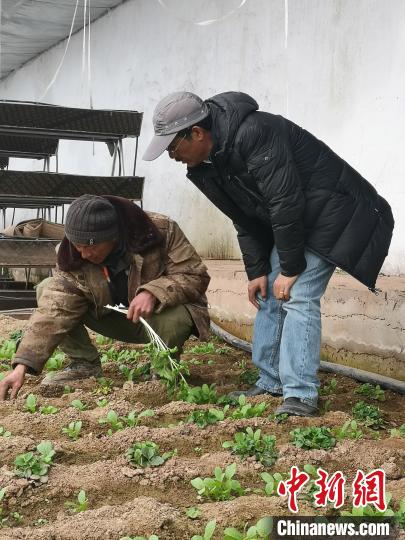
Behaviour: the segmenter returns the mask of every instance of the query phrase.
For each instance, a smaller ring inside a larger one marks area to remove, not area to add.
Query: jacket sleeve
[[[271,270],[270,263],[271,245],[266,246],[259,241],[256,237],[250,234],[238,224],[234,223],[234,226],[237,232],[237,237],[244,263],[246,273],[249,280],[252,280],[267,275]]]
[[[163,275],[147,283],[142,284],[138,289],[137,293],[143,290],[148,290],[158,299],[159,305],[155,312],[159,312],[166,307],[180,304],[193,303],[201,303],[201,298],[207,289],[210,279],[205,265],[176,222],[171,221],[168,240],[167,257],[165,269]]]
[[[270,130],[268,126],[255,125],[246,130],[240,141],[240,152],[254,180],[268,210],[271,221],[274,237],[274,242],[280,259],[281,273],[286,276],[293,276],[301,273],[307,267],[304,252],[305,247],[303,217],[304,216],[305,200],[298,172],[293,160],[287,136]]]
[[[20,363],[28,367],[28,373],[36,375],[40,374],[44,365],[55,349],[63,339],[78,323],[90,306],[90,301],[86,294],[76,286],[74,280],[61,273],[57,273],[54,277],[48,278],[43,286],[43,290],[38,300],[38,307],[31,317],[17,351],[12,361],[12,367]]]

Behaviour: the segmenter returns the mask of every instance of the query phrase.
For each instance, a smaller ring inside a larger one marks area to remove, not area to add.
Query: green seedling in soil
[[[73,388],[68,385],[65,385],[63,389],[63,394],[69,394],[73,392]]]
[[[40,413],[44,415],[46,415],[55,414],[59,412],[59,410],[58,408],[51,405],[46,405],[48,406],[41,406],[39,410]]]
[[[145,364],[136,366],[132,368],[125,364],[119,365],[119,369],[120,373],[124,376],[127,381],[131,382],[136,379],[150,375],[150,370],[151,366],[149,362]]]
[[[187,353],[204,354],[223,354],[230,351],[232,349],[226,345],[217,347],[213,341],[201,343],[192,347],[186,351]]]
[[[113,388],[113,382],[110,378],[101,377],[97,379],[97,383],[96,387],[93,391],[94,394],[99,395],[107,395],[111,393]]]
[[[279,484],[285,477],[280,473],[276,473],[272,474],[265,472],[260,475],[265,484],[264,492],[268,496],[278,495],[277,490]]]
[[[151,366],[151,371],[158,375],[166,387],[170,397],[176,396],[178,392],[182,393],[186,393],[189,387],[183,375],[189,375],[189,368],[185,362],[176,360],[171,356],[177,352],[177,348],[161,350],[155,347],[153,343],[149,343],[143,350],[144,352],[149,358]]]
[[[256,383],[257,379],[258,381],[259,372],[257,368],[249,368],[247,369],[246,369],[240,373],[239,378],[239,383],[241,384],[245,384],[250,386]]]
[[[349,439],[358,440],[363,437],[363,432],[359,429],[356,420],[347,420],[342,427],[333,428],[333,434],[337,441],[341,441],[345,439]]]
[[[340,514],[341,516],[360,517],[394,517],[395,513],[391,507],[391,500],[392,496],[391,493],[386,493],[385,500],[386,506],[386,510],[381,511],[377,509],[372,505],[368,505],[364,507],[352,507],[351,511],[341,511]]]
[[[332,378],[329,383],[326,384],[322,386],[319,390],[319,395],[330,395],[335,393],[337,388],[337,380],[336,378]]]
[[[3,516],[3,508],[2,501],[3,501],[5,496],[6,490],[5,488],[1,489],[0,490],[0,529],[5,526],[6,523],[8,518]]]
[[[101,359],[102,364],[107,362],[126,363],[132,364],[136,363],[141,355],[139,351],[126,349],[118,350],[112,347],[102,354]]]
[[[214,424],[220,421],[224,420],[226,413],[229,409],[229,405],[226,405],[223,410],[216,409],[202,410],[197,410],[192,412],[187,419],[187,422],[191,423],[195,423],[199,428],[204,428],[208,425]]]
[[[394,428],[390,430],[390,437],[405,437],[405,424],[403,424],[398,428]],[[1,433],[1,427],[0,429],[0,435]]]
[[[162,455],[159,454],[160,450],[158,445],[150,441],[143,441],[138,443],[134,443],[128,450],[126,453],[126,457],[131,465],[142,468],[149,467],[156,467],[161,465],[170,458],[177,453],[177,450],[167,452]]]
[[[238,399],[238,408],[233,411],[230,418],[237,419],[258,417],[262,417],[267,407],[266,403],[263,402],[255,405],[253,405],[246,400],[246,396],[242,394]]]
[[[233,479],[236,472],[236,464],[234,463],[226,467],[224,472],[220,467],[215,467],[214,472],[214,478],[210,477],[202,478],[198,477],[191,480],[191,484],[198,492],[199,498],[203,497],[215,501],[222,501],[231,499],[235,496],[239,496],[244,494],[244,490],[241,486],[239,482]]]
[[[193,358],[190,359],[186,362],[190,365],[202,365],[203,363],[203,361],[199,359]]]
[[[193,520],[199,518],[202,512],[197,508],[195,507],[191,507],[187,509],[186,514],[187,517]]]
[[[120,419],[121,420],[125,423],[127,427],[134,427],[138,426],[140,419],[144,417],[151,417],[155,415],[154,411],[150,409],[147,409],[139,413],[135,411],[131,411],[128,415],[127,417],[121,416]]]
[[[14,355],[16,351],[16,341],[12,340],[3,340],[0,344],[0,358],[5,359],[11,360],[11,359]]]
[[[99,420],[99,424],[103,425],[108,424],[110,427],[107,432],[107,433],[110,437],[114,432],[124,429],[124,424],[118,415],[114,410],[110,410],[105,418],[100,418]]]
[[[97,345],[108,345],[113,343],[113,339],[102,335],[97,333],[96,340]]]
[[[6,430],[3,426],[0,426],[0,437],[8,438],[11,437],[11,432]]]
[[[401,529],[405,529],[405,498],[400,501],[399,509],[394,514],[394,519],[395,521]]]
[[[385,392],[381,388],[379,384],[375,386],[369,383],[366,383],[361,385],[355,389],[355,393],[362,395],[374,400],[381,401],[385,401]]]
[[[87,410],[88,406],[80,400],[78,399],[74,399],[70,404],[70,406],[80,411],[83,411]]]
[[[265,517],[260,519],[256,524],[248,528],[247,524],[242,533],[238,529],[231,527],[224,529],[224,535],[223,540],[268,540],[273,529],[273,518],[269,517]]]
[[[52,462],[55,453],[51,441],[42,441],[36,448],[36,453],[30,452],[18,455],[15,459],[14,463],[15,467],[14,472],[17,476],[22,477],[27,479],[38,480],[44,479],[47,474]]]
[[[47,519],[43,518],[38,518],[33,524],[34,526],[39,527],[43,526],[48,524],[50,522]]]
[[[199,535],[195,535],[190,539],[193,540],[211,540],[212,537],[214,533],[216,526],[216,521],[215,519],[208,522],[205,528],[203,536]]]
[[[381,412],[378,406],[366,404],[364,401],[358,401],[352,409],[352,413],[354,417],[368,427],[375,429],[380,428],[383,424],[383,419],[381,415]]]
[[[274,414],[276,413],[272,413],[267,417],[271,420],[278,424],[286,422],[289,418],[289,414],[287,413],[282,413]]]
[[[12,340],[18,343],[19,342],[21,341],[23,335],[23,331],[22,329],[18,329],[13,331],[12,331],[9,336],[10,340]]]
[[[153,534],[148,537],[143,536],[139,536],[129,537],[130,536],[121,537],[120,540],[159,540],[159,537]]]
[[[213,404],[217,403],[218,399],[215,382],[210,385],[204,384],[200,387],[201,386],[191,387],[187,387],[186,391],[181,393],[181,399],[186,402],[198,404]]]
[[[291,437],[295,446],[304,450],[317,449],[322,449],[327,450],[333,448],[336,444],[336,440],[331,431],[330,428],[324,427],[316,427],[301,428],[297,428],[290,432]]]
[[[106,407],[109,403],[110,402],[106,399],[108,398],[100,398],[96,401],[96,405],[101,408]]]
[[[82,426],[82,421],[73,421],[69,423],[67,427],[63,427],[62,429],[62,433],[66,434],[70,438],[73,440],[77,440],[79,438]]]
[[[37,412],[37,399],[35,395],[33,394],[29,394],[26,399],[24,407],[24,410],[28,412],[33,413]]]
[[[232,453],[239,455],[241,459],[245,459],[248,457],[254,457],[259,462],[268,467],[272,466],[276,461],[278,456],[275,445],[276,439],[273,435],[262,435],[260,428],[255,431],[250,427],[247,427],[245,432],[237,432],[234,436],[234,441],[225,441],[222,446],[227,449],[231,449]]]
[[[78,513],[86,511],[88,508],[89,503],[88,499],[84,490],[80,490],[75,501],[69,501],[65,502],[65,507],[69,509],[72,513]]]
[[[18,512],[16,510],[14,513],[13,511],[10,515],[15,521],[17,525],[22,523],[23,519],[24,516]]]
[[[65,354],[63,352],[59,351],[55,351],[51,357],[50,357],[43,368],[47,371],[57,371],[61,369],[62,369],[65,358]]]
[[[201,447],[196,447],[193,449],[196,454],[199,455],[201,454],[203,450],[202,449]]]

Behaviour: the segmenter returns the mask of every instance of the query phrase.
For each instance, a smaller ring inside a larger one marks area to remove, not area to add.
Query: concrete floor
[[[405,381],[405,276],[380,276],[376,286],[383,291],[376,295],[352,277],[337,270],[332,278],[322,302],[322,334],[323,338],[322,359],[377,373]],[[247,300],[247,280],[242,261],[236,260],[205,260],[212,279],[208,291],[211,318],[226,330],[240,338],[251,342],[255,309]]]

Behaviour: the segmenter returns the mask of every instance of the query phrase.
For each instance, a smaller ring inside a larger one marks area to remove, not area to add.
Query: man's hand
[[[7,396],[9,389],[10,391],[10,398],[15,399],[18,393],[24,382],[26,370],[26,366],[22,364],[18,364],[13,371],[8,374],[0,383],[0,401],[5,400]]]
[[[249,281],[248,286],[248,293],[249,301],[259,310],[259,304],[256,295],[259,291],[264,301],[267,295],[267,276],[262,276],[253,280]]]
[[[276,299],[286,301],[290,299],[290,291],[293,285],[296,281],[300,275],[298,275],[291,277],[284,276],[280,273],[277,277],[273,284],[273,294]]]
[[[145,290],[136,295],[134,299],[131,302],[128,310],[127,319],[131,320],[135,323],[139,321],[139,317],[148,318],[152,315],[155,305],[157,301],[156,297],[150,292]]]

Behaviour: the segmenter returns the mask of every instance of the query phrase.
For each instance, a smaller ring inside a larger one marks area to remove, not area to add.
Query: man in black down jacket
[[[253,344],[253,361],[261,373],[256,385],[244,394],[252,396],[267,393],[284,397],[283,403],[275,412],[306,416],[316,415],[319,383],[317,372],[319,368],[321,337],[320,301],[335,267],[340,267],[374,291],[375,282],[389,248],[394,222],[390,206],[365,179],[326,145],[308,132],[281,116],[259,111],[257,102],[245,93],[229,92],[219,94],[205,101],[188,92],[176,92],[163,99],[156,107],[153,118],[155,135],[144,156],[144,160],[154,160],[167,149],[170,157],[187,165],[187,177],[223,212],[232,220],[236,229],[249,282],[248,289],[249,300],[258,310],[255,322]]]

